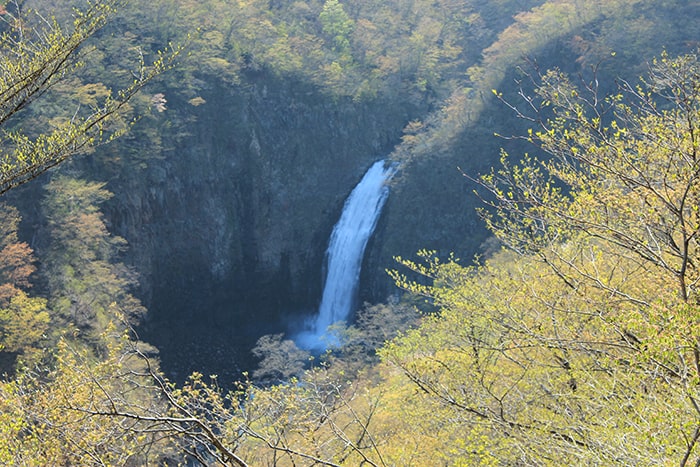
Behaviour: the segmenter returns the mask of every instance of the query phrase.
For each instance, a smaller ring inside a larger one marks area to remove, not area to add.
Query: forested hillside
[[[700,463],[699,354],[697,320],[700,100],[700,3],[693,1],[324,0],[283,1],[153,0],[148,2],[27,0],[0,2],[0,124],[3,128],[0,221],[0,463],[10,465],[377,465],[684,465]],[[397,164],[386,207],[364,257],[358,310],[352,322],[338,324],[341,345],[315,357],[297,348],[288,331],[319,307],[327,242],[345,200],[366,169],[380,158]]]

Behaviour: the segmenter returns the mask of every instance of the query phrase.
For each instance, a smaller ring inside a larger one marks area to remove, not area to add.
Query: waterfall
[[[326,254],[327,270],[322,297],[318,313],[314,320],[307,324],[307,330],[297,336],[296,341],[300,347],[311,350],[321,350],[330,345],[337,343],[337,339],[326,333],[329,326],[340,321],[346,321],[352,312],[356,298],[362,261],[367,243],[374,230],[389,192],[386,183],[396,171],[392,166],[386,166],[383,160],[377,162],[368,170],[349,196],[344,205],[341,216],[333,229]]]

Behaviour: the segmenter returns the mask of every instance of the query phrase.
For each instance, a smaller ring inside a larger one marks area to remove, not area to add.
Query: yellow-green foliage
[[[50,129],[16,128],[3,133],[0,155],[0,193],[22,184],[74,155],[87,152],[96,145],[119,136],[126,130],[124,123],[113,125],[128,108],[127,102],[148,82],[170,67],[180,50],[172,49],[164,53],[159,53],[148,67],[142,56],[137,68],[120,89],[113,91],[100,83],[88,83],[77,87],[73,96],[81,105],[61,109],[61,116],[51,115]],[[106,24],[108,18],[113,15],[121,0],[105,0],[86,3],[84,10],[74,10],[72,27],[67,27],[34,11],[17,8],[6,10],[2,16],[5,28],[0,39],[0,124],[9,129],[13,117],[45,92],[76,72],[80,65],[79,52],[84,43]]]
[[[459,464],[469,452],[485,452],[501,463],[568,465],[595,464],[655,465],[695,463],[700,456],[697,443],[700,430],[699,394],[697,266],[700,188],[697,181],[700,163],[697,153],[700,117],[700,69],[696,55],[672,59],[664,55],[655,63],[647,82],[637,87],[624,85],[621,95],[599,100],[594,86],[579,90],[557,71],[545,74],[536,107],[553,109],[551,120],[540,119],[541,126],[525,137],[540,144],[550,157],[542,163],[528,156],[518,163],[487,175],[480,182],[494,197],[493,212],[486,215],[491,229],[514,253],[500,253],[481,266],[466,268],[452,261],[443,264],[424,251],[422,263],[400,260],[403,265],[431,280],[428,284],[414,282],[395,272],[396,283],[410,292],[428,297],[440,310],[437,315],[425,318],[421,327],[395,340],[381,351],[384,361],[397,369],[422,395],[411,403],[434,405],[436,415],[447,410],[451,433],[436,451],[453,453],[456,445],[467,449],[448,463]],[[427,417],[412,419],[415,427],[427,426],[439,419]]]
[[[124,407],[157,408],[157,390],[147,378],[137,376],[144,373],[144,368],[139,358],[126,352],[128,341],[112,336],[104,339],[111,342],[108,351],[98,363],[87,351],[77,351],[65,342],[60,343],[56,356],[55,369],[43,375],[25,373],[14,380],[0,383],[0,462],[4,465],[143,465],[156,461],[168,451],[168,442],[156,429],[148,431],[142,422],[124,417],[98,416]]]
[[[283,384],[259,388],[247,382],[228,395],[196,373],[181,388],[166,382],[131,339],[113,333],[112,320],[144,311],[127,291],[134,278],[112,259],[124,242],[108,233],[98,206],[111,196],[104,186],[57,175],[48,185],[45,212],[52,241],[45,258],[50,303],[61,317],[93,342],[91,347],[62,340],[42,371],[25,368],[16,379],[0,382],[0,463],[11,465],[134,465],[163,461],[168,454],[230,465],[655,465],[697,463],[700,434],[700,347],[698,343],[698,238],[700,234],[698,132],[699,72],[696,56],[660,57],[645,85],[624,87],[620,96],[600,99],[594,85],[581,89],[556,70],[545,74],[532,108],[550,111],[524,138],[540,145],[549,157],[543,161],[527,155],[515,164],[504,152],[504,168],[479,179],[494,201],[486,222],[509,248],[480,265],[462,266],[453,257],[444,262],[426,250],[419,261],[400,260],[401,265],[424,277],[420,283],[394,272],[397,286],[429,300],[438,311],[382,348],[379,365],[362,369],[363,362],[316,367]],[[206,52],[201,68],[235,83],[241,70],[271,66],[279,72],[303,74],[338,94],[363,98],[398,83],[411,94],[428,92],[454,71],[451,60],[465,52],[453,34],[464,24],[479,24],[471,5],[443,2],[402,2],[292,2],[284,19],[273,17],[267,1],[144,3],[143,7],[167,37],[195,24],[203,29],[193,46]],[[445,119],[432,128],[415,121],[408,128],[405,145],[418,151],[431,147],[421,137],[427,127],[438,140],[454,134],[483,107],[480,92],[498,83],[512,58],[619,7],[625,2],[549,2],[521,16],[484,55],[482,67],[469,69],[474,92],[457,92],[443,110]],[[100,140],[107,115],[117,115],[148,73],[115,98],[107,84],[78,82],[71,98],[95,111],[76,120],[52,116],[55,134],[9,133],[0,171],[0,192]],[[26,293],[30,253],[10,234],[1,251],[8,265],[18,257],[16,269],[2,265],[2,291],[0,352],[33,350],[48,325],[46,301]],[[372,336],[351,328],[348,343],[359,348],[385,335],[376,322],[394,311],[389,307],[374,310]],[[56,33],[37,57],[52,58],[71,35]],[[93,23],[79,39],[101,24],[108,10],[96,9]],[[273,366],[299,374],[300,367],[276,361]],[[280,356],[297,355],[289,340]],[[157,73],[168,66],[163,56],[153,70]],[[205,104],[203,99],[192,93],[190,104]],[[361,65],[371,72],[355,81]],[[317,26],[318,36],[305,30],[308,24]]]
[[[46,300],[38,297],[30,297],[24,292],[20,290],[12,297],[8,305],[0,309],[0,351],[15,352],[21,352],[32,347],[40,340],[47,329],[50,319],[46,306]]]
[[[668,329],[669,315],[687,314],[687,304],[670,305],[665,289],[649,289],[649,300],[654,302],[652,309],[623,300],[595,287],[571,288],[551,269],[536,259],[501,254],[470,274],[457,264],[438,265],[430,270],[438,284],[431,287],[418,286],[418,290],[434,299],[441,309],[439,316],[427,318],[419,329],[411,331],[382,350],[383,359],[400,369],[421,392],[418,405],[430,400],[436,409],[450,412],[451,437],[467,447],[456,460],[470,451],[470,438],[461,434],[476,431],[488,440],[482,448],[501,462],[570,464],[623,462],[629,464],[658,465],[685,453],[685,437],[692,436],[697,417],[691,398],[697,397],[692,366],[694,337],[699,329],[683,319],[680,332]],[[579,256],[575,264],[609,272],[626,269],[635,276],[627,278],[629,282],[656,283],[655,275],[642,273],[633,265],[613,263],[601,255]],[[415,418],[413,424],[431,423],[424,418]],[[674,337],[661,340],[661,329]],[[466,272],[455,281],[454,269]],[[571,248],[561,248],[561,255],[570,253]],[[452,442],[438,448],[442,453]],[[664,443],[651,441],[654,436]]]

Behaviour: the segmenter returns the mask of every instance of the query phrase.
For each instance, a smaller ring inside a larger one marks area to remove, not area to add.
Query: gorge
[[[401,164],[373,236],[366,246],[357,302],[381,303],[397,291],[385,271],[395,266],[394,256],[413,257],[419,249],[433,250],[443,258],[452,252],[467,261],[488,249],[486,229],[473,210],[481,203],[460,173],[486,173],[497,161],[500,147],[521,151],[516,141],[493,137],[523,132],[523,124],[491,97],[493,88],[515,97],[523,56],[537,57],[539,67],[559,66],[575,75],[600,62],[599,77],[640,76],[646,59],[658,53],[661,42],[672,52],[687,50],[687,37],[698,36],[693,4],[640,2],[639,8],[616,10],[616,6],[581,6],[567,23],[557,22],[568,6],[556,2],[531,1],[482,3],[418,2],[365,2],[343,5],[336,16],[321,15],[326,2],[235,2],[203,2],[191,8],[176,8],[174,2],[153,2],[124,10],[99,38],[100,53],[89,56],[98,62],[83,79],[112,89],[119,76],[128,75],[130,46],[152,51],[175,39],[185,40],[194,23],[203,28],[189,43],[188,58],[146,89],[133,104],[138,121],[127,136],[61,168],[105,184],[114,195],[102,206],[110,231],[129,242],[120,257],[138,273],[139,285],[135,292],[149,311],[138,333],[159,349],[164,370],[181,378],[195,370],[231,378],[256,364],[247,353],[261,335],[284,332],[318,309],[327,240],[351,190],[379,153]],[[44,195],[42,186],[36,183],[6,197],[22,211],[24,237],[40,253],[49,247],[37,205]],[[26,119],[38,125],[49,120],[48,109],[75,106],[60,91],[53,107],[31,109]],[[620,34],[626,27],[664,31],[665,37]],[[345,14],[352,23],[341,38],[331,34],[333,21],[342,21]],[[99,87],[75,87],[86,102]],[[158,94],[168,102],[158,110],[150,102]]]
[[[0,0],[0,341],[0,465],[228,465],[233,466],[700,465],[700,155],[700,1],[678,0],[151,0]]]

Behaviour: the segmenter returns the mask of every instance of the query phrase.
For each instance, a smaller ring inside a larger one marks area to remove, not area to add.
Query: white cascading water
[[[393,176],[395,169],[391,166],[386,166],[383,160],[375,163],[366,173],[345,202],[341,216],[333,229],[326,254],[327,274],[318,315],[307,326],[307,330],[297,336],[296,341],[299,347],[309,350],[321,350],[338,343],[335,337],[327,333],[328,327],[338,322],[347,320],[355,303],[362,261],[367,243],[374,230],[389,192],[386,182]]]

